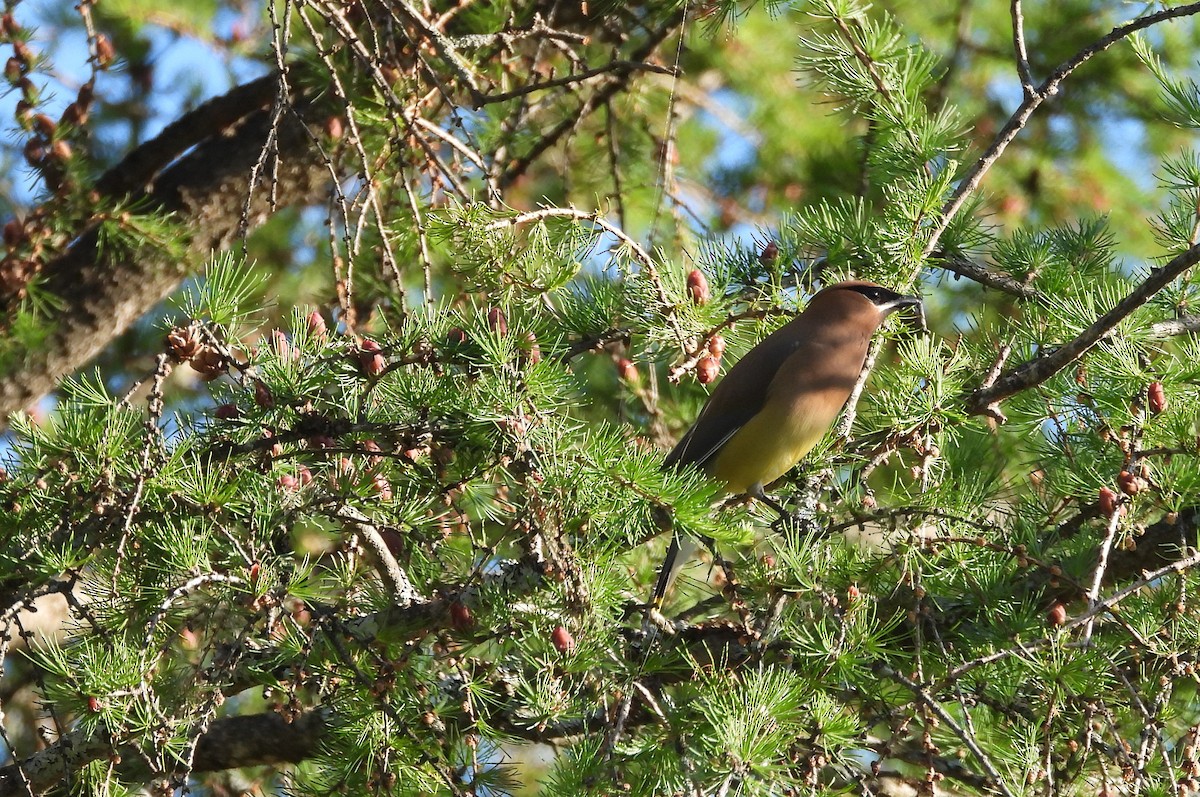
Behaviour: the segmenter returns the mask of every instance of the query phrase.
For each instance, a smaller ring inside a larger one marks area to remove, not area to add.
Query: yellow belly
[[[706,469],[710,477],[725,482],[730,494],[744,494],[756,483],[764,487],[782,476],[793,467],[820,441],[832,420],[826,417],[816,418],[810,413],[789,411],[793,408],[783,407],[773,411],[768,407],[756,415],[730,439]]]

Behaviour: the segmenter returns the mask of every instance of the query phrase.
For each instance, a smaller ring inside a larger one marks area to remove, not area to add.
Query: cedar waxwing
[[[862,371],[871,337],[891,312],[902,307],[921,305],[921,298],[905,296],[871,282],[849,281],[832,285],[815,294],[804,311],[756,345],[734,365],[713,392],[697,420],[665,459],[663,468],[693,465],[724,484],[729,495],[747,494],[767,503],[783,515],[783,509],[765,495],[764,488],[788,472],[818,443],[839,415]],[[673,535],[650,605],[657,610],[676,573],[695,548],[695,543]]]

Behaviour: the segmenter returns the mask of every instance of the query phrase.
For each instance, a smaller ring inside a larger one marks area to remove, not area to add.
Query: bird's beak
[[[898,296],[897,298],[879,308],[886,315],[892,312],[907,307],[920,307],[922,311],[921,314],[923,317],[923,305],[922,298],[918,296]]]
[[[929,331],[929,324],[925,324],[925,306],[919,296],[896,296],[896,298],[879,308],[885,318],[897,310],[902,310],[906,307],[916,307],[916,312],[911,313],[911,317],[906,319],[906,323],[914,331],[924,334]]]

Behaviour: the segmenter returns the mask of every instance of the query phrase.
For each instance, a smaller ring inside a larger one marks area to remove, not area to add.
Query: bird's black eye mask
[[[878,306],[889,304],[903,297],[900,294],[885,288],[877,286],[851,286],[846,289],[859,293],[867,298],[874,304]]]

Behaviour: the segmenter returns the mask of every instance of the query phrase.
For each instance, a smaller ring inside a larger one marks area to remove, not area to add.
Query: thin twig
[[[846,403],[845,408],[836,430],[835,436],[847,440],[849,439],[857,414],[857,404],[860,399],[868,379],[875,365],[881,346],[879,339],[874,339],[871,343],[861,372],[854,386]]]
[[[1089,609],[1096,605],[1101,587],[1108,566],[1109,558],[1120,524],[1120,520],[1123,514],[1118,507],[1118,511],[1113,512],[1108,523],[1105,537],[1101,545],[1095,570],[1094,570],[1092,582],[1086,594]],[[1089,619],[1085,626],[1084,635],[1084,642],[1091,641],[1094,619]]]
[[[559,78],[536,82],[531,82],[518,89],[496,94],[486,94],[476,100],[476,107],[507,101],[533,93],[537,91],[580,83],[602,75],[633,71],[644,71],[670,75],[674,75],[676,70],[653,63],[615,60],[604,65]]]
[[[1011,0],[1011,12],[1013,32],[1013,40],[1016,59],[1016,67],[1021,83],[1025,99],[1029,99],[1034,93],[1036,89],[1031,72],[1025,38],[1023,13],[1021,0]]]
[[[882,662],[875,665],[875,669],[883,675],[906,687],[944,723],[966,745],[983,767],[995,787],[1006,797],[1015,797],[999,772],[973,736],[965,731],[961,725],[918,683],[906,677]]]
[[[1057,94],[1061,83],[1079,67],[1096,55],[1134,33],[1164,21],[1200,12],[1200,2],[1161,10],[1116,27],[1108,34],[1077,53],[1058,67],[1032,94],[1027,96],[984,153],[964,176],[942,210],[940,218],[930,234],[923,254],[927,257],[937,249],[940,239],[954,218],[966,203],[968,198],[979,186],[983,177],[1027,123],[1034,112],[1045,100]]]

